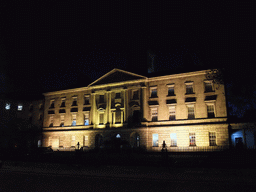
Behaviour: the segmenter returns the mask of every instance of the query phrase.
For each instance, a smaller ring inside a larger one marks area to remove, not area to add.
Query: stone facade
[[[154,77],[149,78],[139,75],[118,69],[114,69],[86,87],[72,89],[46,93],[44,94],[45,98],[44,112],[45,116],[43,124],[43,146],[50,146],[55,150],[71,150],[77,148],[77,142],[85,149],[93,149],[99,147],[105,147],[105,142],[115,138],[124,141],[133,148],[138,147],[146,149],[148,151],[161,151],[163,142],[165,142],[168,151],[205,151],[220,150],[228,148],[229,142],[226,105],[224,85],[215,85],[212,80],[206,79],[207,70],[178,74]]]

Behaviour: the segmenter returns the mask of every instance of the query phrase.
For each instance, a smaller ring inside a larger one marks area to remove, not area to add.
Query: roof
[[[88,86],[91,86],[100,85],[113,83],[120,82],[135,80],[140,79],[146,79],[147,77],[133,73],[129,72],[119,69],[115,68],[95,81]]]

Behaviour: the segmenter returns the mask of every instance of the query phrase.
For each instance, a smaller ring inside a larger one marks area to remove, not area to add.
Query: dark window
[[[50,107],[50,108],[54,108],[54,101],[52,101]]]
[[[210,82],[205,82],[205,92],[213,92],[213,90],[212,83]]]
[[[193,85],[192,84],[190,85],[186,85],[186,94],[193,94]]]
[[[100,103],[104,103],[104,95],[100,95],[99,101]]]
[[[65,107],[65,100],[63,100],[60,107]]]
[[[158,89],[154,88],[152,89],[151,90],[151,97],[154,97],[152,98],[157,97],[157,90]]]
[[[168,90],[168,96],[172,96],[175,95],[174,92],[174,87],[169,87]]]
[[[85,96],[87,97],[84,97],[84,105],[86,105],[90,104],[89,100],[89,96]]]
[[[116,98],[121,98],[121,97],[120,93],[116,93]]]
[[[138,99],[138,90],[134,91],[133,92],[133,100],[134,100]]]

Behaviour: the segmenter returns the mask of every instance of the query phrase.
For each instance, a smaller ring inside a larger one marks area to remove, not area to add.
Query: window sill
[[[193,93],[185,93],[185,95],[195,95],[194,91]]]
[[[171,95],[167,95],[166,97],[172,97],[177,95],[175,94]]]
[[[188,147],[196,147],[196,145],[191,145]]]

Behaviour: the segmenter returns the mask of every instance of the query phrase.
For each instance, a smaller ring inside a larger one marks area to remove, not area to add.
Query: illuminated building
[[[210,79],[206,79],[207,70],[154,77],[146,77],[118,69],[114,69],[86,87],[77,88],[46,93],[44,93],[45,99],[43,130],[43,146],[50,146],[55,150],[72,150],[77,148],[77,143],[86,150],[105,147],[105,143],[114,138],[125,141],[133,148],[141,147],[148,151],[161,151],[164,140],[168,151],[211,151],[227,149],[229,146],[229,137],[227,119],[227,114],[224,85],[217,85]]]

